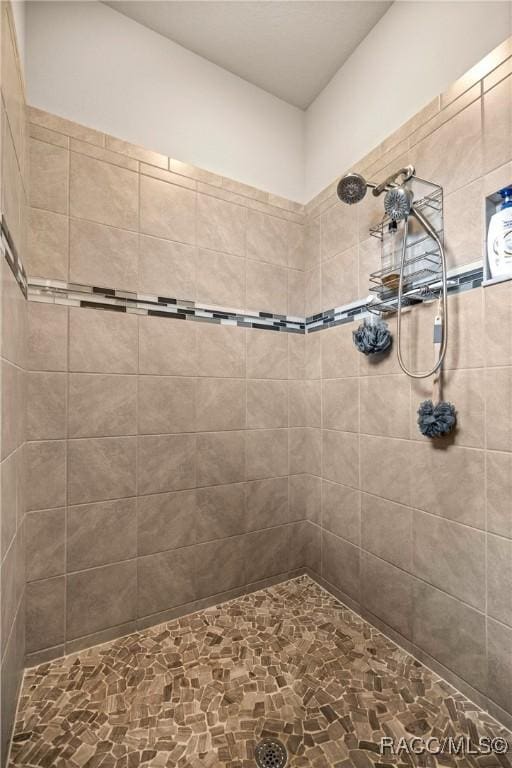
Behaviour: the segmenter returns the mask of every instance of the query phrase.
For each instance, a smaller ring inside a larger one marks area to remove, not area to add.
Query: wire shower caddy
[[[410,217],[409,222],[409,229],[404,267],[403,305],[407,306],[438,296],[440,288],[438,284],[441,271],[441,257],[435,241]],[[377,313],[396,311],[398,288],[398,279],[400,268],[403,221],[397,225],[386,214],[379,224],[370,228],[370,235],[378,239],[381,245],[381,268],[370,274],[370,291],[375,295],[367,307],[369,311]],[[415,207],[427,217],[443,243],[444,228],[443,211],[443,191],[442,187],[420,178],[413,176],[406,185],[412,190]]]

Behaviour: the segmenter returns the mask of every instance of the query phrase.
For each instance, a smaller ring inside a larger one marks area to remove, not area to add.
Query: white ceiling
[[[391,1],[357,0],[156,0],[110,0],[107,5],[201,56],[303,110],[309,105],[391,5]]]

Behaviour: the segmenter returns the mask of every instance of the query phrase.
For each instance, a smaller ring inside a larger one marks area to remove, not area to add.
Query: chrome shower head
[[[351,205],[359,202],[365,197],[368,185],[365,179],[360,174],[354,173],[349,173],[342,177],[339,182],[337,188],[337,194],[339,199],[343,202]]]
[[[385,212],[392,221],[400,221],[408,217],[411,212],[412,206],[412,192],[404,186],[399,186],[388,190],[385,196],[384,203]]]

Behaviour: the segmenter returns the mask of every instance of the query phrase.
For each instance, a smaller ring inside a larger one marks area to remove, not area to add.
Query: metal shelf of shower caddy
[[[407,243],[404,270],[403,305],[410,305],[437,295],[439,288],[429,288],[430,284],[437,284],[441,269],[441,257],[433,239],[427,234],[415,235],[415,222],[409,219],[410,231]],[[367,309],[378,312],[392,312],[396,311],[401,250],[395,254],[395,263],[370,273],[370,291],[376,296]],[[410,183],[414,193],[415,207],[424,213],[432,224],[443,243],[443,189],[439,186],[414,176]],[[370,235],[379,239],[383,253],[391,221],[388,216],[384,216],[380,223],[370,229]],[[403,224],[399,224],[399,234]]]

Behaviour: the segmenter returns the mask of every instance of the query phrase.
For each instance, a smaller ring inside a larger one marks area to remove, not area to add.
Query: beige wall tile
[[[512,541],[490,534],[487,538],[487,611],[489,615],[507,625],[512,627]],[[481,559],[485,566],[485,558]],[[482,590],[484,581],[482,578]]]
[[[387,376],[369,376],[360,378],[360,389],[361,401],[360,408],[361,432],[365,434],[374,434],[391,437],[404,438],[410,437],[411,422],[410,409],[410,379],[402,374]]]
[[[482,259],[483,246],[482,218],[483,201],[483,184],[480,178],[469,185],[451,194],[446,196],[444,203],[444,214],[445,238],[448,269]]]
[[[197,558],[196,546],[179,549],[139,558],[137,565],[138,585],[138,616],[147,616],[165,610],[171,607],[195,600],[197,596],[197,587],[195,573]]]
[[[358,256],[358,296],[361,297],[368,295],[370,284],[370,275],[381,268],[381,249],[379,240],[375,237],[367,237],[359,243]]]
[[[70,639],[91,634],[104,628],[120,625],[135,618],[137,607],[137,569],[136,562],[132,560],[68,575],[66,587],[66,638]]]
[[[305,377],[308,379],[320,379],[322,372],[322,357],[321,336],[318,332],[311,335],[306,335],[305,340]]]
[[[27,443],[25,450],[27,486],[26,493],[27,510],[35,510],[62,507],[66,505],[66,442],[62,440],[51,440],[53,441],[35,442]]]
[[[248,530],[253,530],[270,527],[288,522],[291,518],[289,507],[288,486],[288,478],[280,477],[252,481],[245,484],[246,525]]]
[[[241,256],[245,256],[245,241],[247,222],[247,209],[207,195],[199,194],[197,201],[197,242],[199,246],[212,250]]]
[[[67,318],[67,308],[63,306],[29,302],[27,306],[28,314],[28,336],[27,345],[28,367],[33,370],[43,370],[58,371],[67,369],[67,339],[68,335]]]
[[[76,504],[135,496],[136,487],[136,437],[106,437],[102,438],[75,439],[68,442],[68,503]]]
[[[71,152],[75,152],[108,163],[136,172],[139,170],[139,162],[121,154],[83,142],[70,138],[70,148]]]
[[[287,379],[287,356],[289,340],[297,342],[297,346],[303,347],[303,337],[297,337],[293,335],[254,329],[250,329],[247,333],[247,377],[257,379],[267,378],[272,379]],[[300,363],[297,371],[300,376]],[[294,352],[296,345],[292,344]]]
[[[136,173],[87,156],[72,152],[70,163],[70,212],[71,216],[130,230],[136,230],[138,226],[138,177]]]
[[[311,269],[320,263],[320,218],[318,217],[306,221],[304,228],[304,269],[307,270]]]
[[[487,287],[483,290],[485,313],[485,335],[482,341],[484,347],[485,361],[488,366],[503,366],[512,364],[512,282],[507,282]]]
[[[71,136],[79,140],[100,146],[104,146],[105,142],[105,138],[103,134],[97,131],[78,124],[63,118],[33,107],[28,107],[27,111],[29,121],[36,124],[57,132]]]
[[[138,146],[114,137],[107,135],[105,138],[106,148],[127,155],[140,161],[166,169],[168,168],[168,158],[164,155],[158,153]]]
[[[70,371],[93,373],[137,373],[137,316],[124,313],[71,307],[69,323],[69,361]]]
[[[48,279],[63,280],[68,280],[68,221],[65,215],[34,208],[28,208],[27,256],[26,268],[31,277],[44,277]]]
[[[156,238],[140,235],[139,239],[138,280],[138,292],[153,294],[161,296],[191,300],[196,300],[196,249],[192,246]]]
[[[292,475],[288,478],[289,482],[289,514],[290,520],[298,520],[305,519],[314,523],[319,527],[322,517],[322,478],[307,474]]]
[[[137,428],[136,416],[137,400],[137,381],[135,376],[128,376],[101,374],[69,374],[68,411],[68,437],[99,437],[136,434]]]
[[[255,430],[246,432],[246,476],[248,480],[267,478],[271,477],[284,476],[288,474],[288,435],[287,430],[276,429],[274,430]]]
[[[355,601],[359,601],[360,591],[360,550],[348,542],[326,531],[322,531],[322,576],[325,580]]]
[[[138,234],[77,219],[71,219],[70,224],[69,281],[87,285],[137,291]]]
[[[341,378],[353,376],[357,376],[359,371],[359,362],[361,355],[357,351],[353,345],[352,339],[353,323],[338,326],[325,330],[323,330],[312,336],[317,336],[321,344],[322,378]]]
[[[29,168],[30,175],[29,198],[31,206],[64,214],[68,212],[69,159],[69,154],[66,149],[42,142],[30,138],[29,145]]]
[[[317,266],[305,273],[305,314],[307,318],[322,311],[321,284],[321,270],[320,266]]]
[[[64,619],[65,605],[65,576],[60,576],[54,578],[33,582],[27,585],[26,590],[26,652],[29,653],[41,649],[55,646],[64,641],[65,623]]]
[[[223,378],[219,379],[205,378],[198,378],[196,386],[196,414],[195,429],[200,432],[209,432],[225,430],[237,430],[244,429],[246,425],[246,389],[245,382],[241,379],[233,379]]]
[[[415,606],[413,632],[413,642],[442,664],[459,675],[470,684],[480,690],[485,690],[486,680],[485,635],[485,616],[481,613],[425,583],[415,580],[414,585],[414,600]]]
[[[186,243],[195,244],[195,229],[196,193],[185,188],[144,176],[140,176],[140,231],[146,234]]]
[[[247,257],[254,260],[272,263],[283,266],[288,266],[289,237],[290,234],[288,224],[285,220],[249,209],[247,225]]]
[[[322,452],[322,435],[320,429],[310,428],[294,428],[289,430],[289,474],[295,474],[308,473],[319,476],[322,474],[322,466],[321,462]]]
[[[137,501],[138,519],[138,552],[139,556],[191,545],[197,540],[197,494],[195,490],[185,490],[172,493],[164,493],[139,497]]]
[[[288,391],[287,382],[283,381],[257,380],[248,380],[247,385],[247,427],[251,429],[258,428],[274,429],[288,426]]]
[[[176,435],[138,436],[137,488],[138,494],[147,494],[186,489],[195,487],[196,481],[196,439],[194,435],[182,434]]]
[[[425,581],[460,599],[478,609],[484,612],[486,599],[485,590],[485,536],[482,532],[416,510],[413,516],[413,571],[416,576]]]
[[[404,506],[379,497],[366,494],[362,494],[361,523],[361,531],[362,547],[382,559],[404,570],[412,572],[412,510]]]
[[[306,368],[306,336],[301,334],[280,334],[273,334],[274,338],[282,336],[288,337],[288,379],[301,379],[305,376]],[[247,349],[248,359],[248,377],[249,375],[249,354],[250,348],[248,343]],[[284,367],[284,362],[281,357],[282,361],[279,368],[280,372]],[[278,374],[277,378],[281,378]]]
[[[469,106],[424,139],[410,151],[410,162],[414,165],[419,176],[442,186],[449,193],[467,184],[482,175],[482,145],[481,104],[479,100]]]
[[[46,440],[62,438],[67,437],[66,406],[67,376],[63,373],[39,372],[27,372],[27,415],[26,436],[28,440]]]
[[[412,638],[412,630],[414,606],[413,579],[402,571],[366,552],[362,552],[361,559],[361,603],[364,608],[402,636],[408,639]]]
[[[361,489],[365,492],[391,500],[406,505],[410,505],[410,489],[409,466],[411,459],[411,443],[407,441],[384,437],[373,437],[361,435],[360,443]],[[428,473],[429,481],[433,476]],[[421,472],[425,472],[424,467]]]
[[[244,532],[247,528],[247,523],[245,511],[244,484],[239,483],[196,489],[196,495],[197,513],[195,531],[196,541],[201,542],[235,536]]]
[[[323,311],[350,303],[358,297],[358,247],[349,249],[322,263],[321,272],[321,303]]]
[[[487,623],[487,641],[488,665],[487,669],[488,679],[488,690],[492,692],[492,699],[509,712],[512,708],[512,678],[511,674],[512,666],[512,629],[488,618]]]
[[[355,378],[350,379],[330,379],[322,381],[322,427],[329,429],[333,429],[351,432],[356,432],[359,428],[359,381]]]
[[[512,498],[512,454],[486,451],[487,501],[487,530],[493,533],[512,538],[512,520],[510,499]]]
[[[298,381],[290,381],[288,389],[289,400],[288,425],[291,427],[321,427],[321,387],[319,381]]]
[[[244,537],[246,552],[251,554],[246,557],[246,583],[252,583],[268,577],[288,572],[292,552],[289,545],[292,528],[288,526],[279,526],[274,528],[254,532]]]
[[[246,268],[246,299],[245,304],[246,308],[252,311],[266,311],[278,314],[287,315],[287,276],[288,270],[285,268],[253,261],[247,261]]]
[[[322,477],[354,488],[359,488],[359,437],[353,433],[328,430],[324,429],[322,433]]]
[[[150,317],[140,317],[139,322],[139,371],[143,374],[178,375],[190,376],[195,374],[197,369],[197,323],[188,323],[184,321],[175,321],[166,318]]]
[[[484,482],[484,453],[480,450],[451,446],[438,448],[430,443],[410,443],[407,463],[411,468],[413,482],[411,482],[411,506],[481,529],[485,527]]]
[[[484,151],[483,170],[487,172],[509,161],[512,157],[512,77],[510,76],[495,87],[483,95],[483,141]]]
[[[186,432],[193,432],[195,428],[196,379],[173,376],[140,376],[138,384],[138,429],[141,434],[160,434]]]
[[[222,432],[200,433],[197,437],[197,486],[203,486],[242,482],[245,478],[245,434],[241,431],[233,431],[229,432]]]
[[[303,318],[305,315],[305,277],[304,272],[292,269],[288,269],[288,293],[287,312],[289,316]]]
[[[25,520],[25,542],[26,580],[29,582],[61,575],[65,572],[65,508],[27,513]]]
[[[207,324],[200,324],[197,333],[197,344],[198,376],[238,378],[245,376],[245,329],[236,327]]]
[[[197,302],[237,308],[242,308],[245,303],[245,260],[240,257],[199,249],[197,256],[196,289]]]
[[[361,495],[360,491],[326,480],[322,480],[322,499],[321,503],[322,513],[322,526],[332,533],[347,540],[359,547],[360,542],[361,512]]]
[[[137,505],[135,499],[117,500],[69,507],[67,511],[66,546],[67,568],[68,572],[82,570],[120,561],[135,558],[137,554]]]
[[[324,213],[321,216],[320,222],[321,230],[321,254],[322,260],[326,260],[335,255],[341,253],[355,244],[357,237],[357,218],[352,210],[347,206],[338,201]]]

